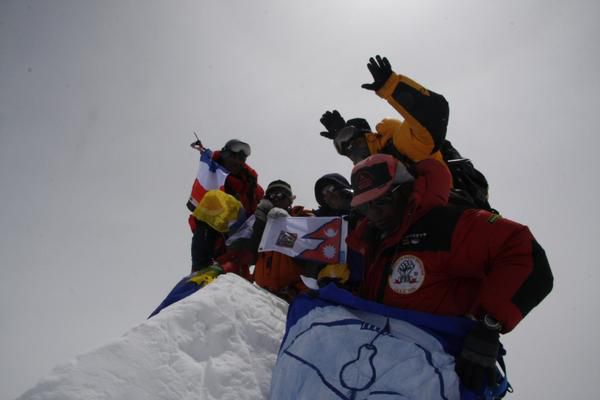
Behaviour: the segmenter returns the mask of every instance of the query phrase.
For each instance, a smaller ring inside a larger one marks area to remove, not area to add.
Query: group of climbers
[[[468,159],[464,159],[446,138],[449,110],[446,98],[395,72],[385,57],[375,56],[367,65],[373,79],[372,83],[362,84],[362,88],[373,91],[399,112],[403,119],[383,119],[372,132],[368,122],[361,118],[345,120],[337,110],[326,111],[320,120],[327,130],[320,135],[332,140],[336,151],[353,162],[350,184],[341,174],[330,173],[321,177],[314,185],[315,198],[320,207],[312,211],[293,204],[295,197],[289,184],[281,179],[271,182],[264,193],[257,181],[257,174],[246,162],[251,146],[238,140],[229,140],[220,151],[212,152],[212,160],[229,172],[220,190],[238,200],[250,234],[226,245],[229,233],[217,231],[196,215],[197,201],[188,201],[192,231],[192,272],[187,282],[215,271],[237,273],[288,301],[307,289],[300,278],[303,274],[320,278],[320,283],[339,282],[362,298],[390,306],[448,316],[468,316],[478,321],[465,340],[456,368],[462,383],[469,387],[481,387],[494,370],[499,349],[499,334],[511,331],[552,289],[553,277],[544,251],[526,226],[502,217],[489,205],[487,180]],[[347,265],[341,267],[301,262],[286,255],[274,252],[258,252],[258,246],[268,220],[283,216],[342,216],[349,222]],[[247,268],[254,264],[253,275]],[[198,141],[194,147],[204,150]]]
[[[227,141],[222,150],[212,153],[211,160],[226,169],[229,173],[225,179],[221,192],[239,200],[250,234],[237,238],[231,237],[228,241],[229,231],[221,232],[205,221],[215,214],[199,212],[202,203],[194,198],[194,190],[188,202],[188,207],[192,213],[189,218],[193,234],[192,239],[192,269],[188,280],[201,286],[212,280],[216,272],[233,272],[251,281],[290,302],[297,294],[308,290],[301,280],[301,275],[317,277],[324,265],[318,265],[305,261],[301,262],[286,255],[271,251],[267,252],[257,252],[268,218],[277,218],[283,216],[302,217],[313,216],[339,216],[347,219],[351,228],[356,224],[360,216],[351,209],[352,189],[347,179],[336,173],[326,174],[317,180],[314,187],[315,197],[319,207],[313,211],[294,204],[295,196],[289,183],[282,180],[276,180],[270,183],[262,197],[263,189],[257,182],[257,173],[245,162],[251,151],[249,145],[236,139]],[[191,145],[200,151],[208,151],[197,141]],[[329,277],[330,270],[325,270],[322,276]],[[235,169],[228,167],[231,162],[235,162]],[[254,265],[253,274],[249,270],[249,265]],[[220,191],[214,190],[209,195]]]

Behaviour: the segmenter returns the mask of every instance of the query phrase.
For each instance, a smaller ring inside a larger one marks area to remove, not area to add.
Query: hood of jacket
[[[351,190],[351,186],[347,179],[340,174],[336,173],[331,173],[323,176],[316,181],[314,189],[315,197],[320,207],[324,208],[328,208],[324,201],[322,193],[322,188],[329,184],[333,184],[339,187]]]
[[[410,226],[422,217],[433,208],[447,205],[451,186],[451,176],[446,167],[441,163],[433,159],[427,159],[415,164],[414,169],[415,175],[415,179],[408,203],[405,209],[401,224],[397,227],[385,238],[384,243],[393,243],[403,236]],[[360,249],[367,245],[364,239],[376,237],[377,230],[369,225],[368,221],[365,217],[348,237],[347,241],[348,245],[356,249]]]

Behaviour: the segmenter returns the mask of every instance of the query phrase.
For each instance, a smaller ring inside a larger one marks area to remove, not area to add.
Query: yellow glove
[[[347,282],[350,276],[350,271],[347,264],[327,264],[319,273],[317,279],[319,286],[324,286],[331,282],[339,283],[343,284]]]

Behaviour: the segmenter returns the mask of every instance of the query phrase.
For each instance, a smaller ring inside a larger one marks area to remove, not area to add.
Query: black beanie
[[[278,189],[282,190],[286,192],[291,196],[293,195],[291,187],[288,183],[282,180],[275,180],[270,183],[267,188],[265,194],[269,194],[268,193],[273,190]]]

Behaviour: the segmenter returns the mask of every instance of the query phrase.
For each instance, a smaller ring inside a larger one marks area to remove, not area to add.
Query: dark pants
[[[191,246],[192,268],[192,272],[197,271],[210,265],[213,263],[213,259],[217,257],[220,254],[214,254],[217,252],[216,248],[217,240],[220,235],[221,234],[205,223],[199,220],[196,220],[196,228],[193,234]]]

